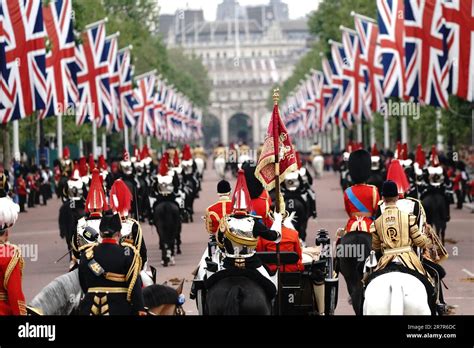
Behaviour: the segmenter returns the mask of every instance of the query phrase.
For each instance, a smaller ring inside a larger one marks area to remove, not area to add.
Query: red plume
[[[129,188],[122,179],[117,179],[114,183],[111,188],[110,193],[110,203],[111,209],[120,214],[123,215],[130,211],[133,198]]]
[[[70,179],[75,180],[79,180],[81,176],[80,173],[80,168],[78,163],[74,161],[73,170],[70,175]]]
[[[300,156],[299,151],[295,151],[296,161],[298,169],[300,169],[302,166],[302,164]]]
[[[248,212],[252,211],[252,204],[245,177],[244,170],[240,169],[238,173],[237,182],[234,191],[232,199],[232,205],[234,213],[239,212]]]
[[[378,151],[376,143],[375,142],[372,148],[371,155],[374,156],[379,156],[379,151]]]
[[[151,157],[147,144],[145,144],[142,149],[141,154],[141,158],[144,159],[148,157]]]
[[[134,156],[138,162],[139,160],[140,162],[140,152],[137,147],[138,146],[134,145]]]
[[[102,211],[107,210],[107,203],[105,194],[103,186],[102,187],[101,177],[97,168],[92,171],[92,178],[90,184],[90,189],[89,189],[85,205],[86,212],[92,212],[96,210]]]
[[[417,146],[415,158],[415,162],[418,163],[419,167],[422,168],[425,166],[426,161],[426,157],[421,145],[422,144],[418,144]]]
[[[69,147],[65,146],[67,147],[64,147],[63,152],[63,159],[69,159],[70,157],[70,152]]]
[[[164,176],[165,176],[168,174],[169,168],[168,164],[169,160],[169,155],[168,153],[164,153],[161,159],[160,164],[159,171],[159,175]]]
[[[96,168],[94,159],[92,154],[90,154],[89,157],[89,171],[92,172],[92,170]]]
[[[123,161],[128,161],[130,160],[130,156],[128,151],[126,150],[124,150],[123,153]]]
[[[89,175],[88,174],[87,161],[85,157],[81,157],[79,161],[79,173],[81,177]]]
[[[395,182],[397,185],[399,194],[404,194],[410,187],[410,185],[405,172],[400,163],[400,160],[392,160],[389,166],[387,174],[387,180],[391,180]]]
[[[401,158],[402,152],[402,147],[400,141],[397,141],[397,146],[395,154],[395,158],[398,159],[403,159]]]
[[[402,151],[403,155],[402,160],[407,160],[408,158],[408,148],[407,143],[404,143],[402,146]]]
[[[432,145],[430,159],[430,165],[434,167],[436,167],[440,165],[439,160],[437,150],[435,145]]]
[[[102,170],[107,170],[107,164],[105,160],[105,157],[102,155],[101,154],[98,158],[98,168]]]
[[[183,148],[182,155],[182,160],[183,160],[187,161],[192,159],[192,155],[190,146],[188,145],[190,144],[185,144]]]
[[[176,149],[174,154],[173,163],[174,167],[178,167],[180,163],[179,154],[179,153],[178,149]]]

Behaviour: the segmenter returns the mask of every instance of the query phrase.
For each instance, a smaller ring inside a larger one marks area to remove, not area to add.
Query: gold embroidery
[[[128,289],[123,287],[93,287],[88,289],[88,293],[126,293]],[[97,295],[98,301],[100,300],[100,299]],[[99,302],[96,303],[99,304]]]
[[[11,244],[8,245],[14,246],[13,247],[13,255],[6,269],[4,279],[4,288],[6,289],[8,288],[8,284],[10,277],[16,266],[19,262],[20,272],[21,273],[22,273],[23,267],[23,259],[21,255],[21,252],[19,248]]]

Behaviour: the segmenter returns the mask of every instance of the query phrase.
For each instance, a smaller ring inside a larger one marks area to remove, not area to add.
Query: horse
[[[324,159],[322,155],[316,155],[312,160],[311,164],[315,174],[317,178],[321,178],[323,174],[324,168]]]
[[[370,254],[371,248],[372,238],[371,234],[366,232],[352,231],[342,236],[336,248],[337,256],[337,267],[339,271],[344,277],[351,300],[354,311],[357,315],[362,315],[362,310],[363,283],[362,282],[364,262]]]
[[[72,200],[72,199],[64,202],[59,210],[59,215],[58,220],[60,235],[61,238],[66,240],[67,248],[69,251],[70,259],[71,257],[71,253],[72,245],[71,247],[72,238],[77,229],[77,224],[80,218],[85,215],[84,206],[83,200]]]
[[[423,196],[422,200],[422,204],[426,213],[427,223],[432,226],[444,245],[445,241],[445,233],[447,225],[448,217],[448,211],[449,207],[447,206],[446,199],[443,194],[443,193],[438,190],[432,189],[426,192]]]
[[[153,221],[158,233],[160,250],[162,251],[162,263],[165,268],[171,263],[173,266],[174,262],[175,243],[177,240],[177,252],[181,254],[180,245],[181,219],[179,206],[175,202],[167,200],[155,202],[153,209]]]
[[[195,174],[182,174],[182,187],[185,194],[185,201],[184,199],[185,209],[187,210],[190,222],[194,222],[193,221],[194,208],[193,210],[194,201],[198,193],[198,182],[194,175]]]
[[[272,315],[272,306],[267,294],[261,286],[255,281],[245,276],[229,276],[218,281],[208,290],[206,298],[206,314],[211,315]]]
[[[149,196],[150,192],[148,184],[144,175],[138,175],[136,179],[137,185],[137,192],[136,190],[137,197],[132,198],[137,200],[137,205],[139,217],[139,221],[143,222],[149,215],[150,205]]]
[[[363,315],[431,315],[431,311],[426,288],[422,281],[412,274],[402,272],[392,271],[393,272],[384,273],[372,279],[368,284],[365,290],[365,298],[363,306]]]
[[[306,233],[309,216],[307,206],[304,201],[301,197],[298,192],[285,191],[284,194],[285,207],[289,214],[293,213],[294,219],[293,223],[294,229],[298,231],[299,238],[304,242],[306,239]]]
[[[205,162],[202,158],[198,157],[197,156],[194,160],[196,164],[198,174],[200,179],[204,176],[203,175],[205,167]]]
[[[217,157],[214,161],[214,167],[217,174],[221,179],[224,179],[225,177],[226,162],[224,158],[222,157]]]

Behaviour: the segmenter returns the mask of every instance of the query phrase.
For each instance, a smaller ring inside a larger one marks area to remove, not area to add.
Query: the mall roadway
[[[33,250],[37,247],[37,259],[32,258],[31,252],[26,259],[23,288],[28,302],[49,282],[66,271],[68,267],[68,257],[57,263],[54,261],[66,252],[65,241],[59,238],[58,221],[59,200],[54,199],[49,201],[48,206],[37,207],[21,215],[11,234],[11,243],[26,244]],[[191,273],[195,268],[207,244],[208,237],[202,219],[206,208],[216,200],[216,185],[218,180],[216,175],[209,165],[205,175],[200,197],[195,203],[195,214],[194,223],[184,224],[182,234],[182,255],[177,256],[175,266],[166,268],[160,266],[160,255],[158,249],[158,238],[155,228],[147,224],[143,224],[143,231],[148,249],[149,263],[158,268],[158,280],[160,283],[185,278],[185,293],[187,300],[185,307],[188,314],[197,314],[195,302],[188,298],[191,282],[193,277]],[[452,221],[448,224],[447,237],[455,241],[446,245],[451,257],[443,263],[447,271],[446,283],[450,289],[445,291],[448,302],[460,306],[456,309],[458,314],[474,314],[474,214],[470,214],[467,210],[461,211],[452,209]],[[346,217],[343,207],[342,193],[338,183],[338,175],[331,172],[324,175],[322,179],[316,180],[314,186],[317,195],[318,219],[309,222],[307,245],[313,245],[317,229],[324,228],[330,231],[332,240],[337,228],[344,225]],[[336,314],[354,314],[347,300],[348,296],[344,281],[341,278],[339,290],[339,301]]]

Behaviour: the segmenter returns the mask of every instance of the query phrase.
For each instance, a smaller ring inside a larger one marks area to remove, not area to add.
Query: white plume
[[[12,201],[9,197],[0,198],[0,229],[7,227],[11,227],[16,221],[18,217],[18,214],[20,209],[18,205]]]

